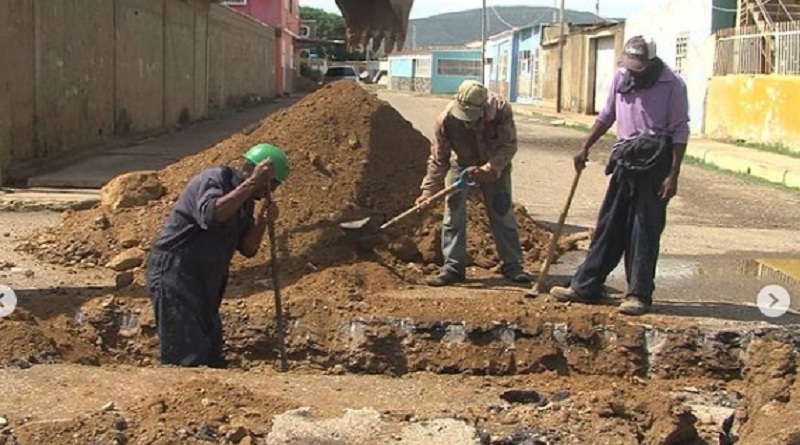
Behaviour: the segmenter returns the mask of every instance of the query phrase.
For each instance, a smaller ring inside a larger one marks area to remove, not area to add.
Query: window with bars
[[[427,59],[418,59],[414,62],[416,62],[416,67],[415,76],[419,78],[431,78],[431,59],[425,58]]]
[[[481,60],[448,59],[439,59],[437,65],[437,73],[440,75],[463,76],[481,76]]]
[[[686,67],[688,56],[688,47],[689,37],[688,33],[685,32],[678,35],[676,39],[675,50],[675,65],[674,70],[678,75],[683,76]]]
[[[520,69],[520,73],[524,75],[529,75],[531,70],[531,50],[524,50],[519,52]]]

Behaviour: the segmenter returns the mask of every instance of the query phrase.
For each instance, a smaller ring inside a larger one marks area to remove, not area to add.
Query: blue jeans
[[[617,168],[613,174],[598,219],[596,231],[585,260],[578,268],[571,282],[571,288],[586,299],[599,299],[606,279],[619,263],[623,256],[628,287],[627,295],[634,296],[647,303],[652,304],[652,296],[655,289],[654,282],[660,247],[660,239],[666,224],[667,206],[659,197],[660,187],[671,166],[671,159],[663,160],[652,172],[636,173]]]
[[[516,274],[523,271],[522,254],[517,224],[514,214],[511,190],[511,166],[509,165],[502,173],[498,180],[490,183],[479,183],[487,209],[492,232],[497,250],[502,263],[502,271],[504,275]],[[464,278],[467,260],[466,233],[467,218],[466,205],[467,189],[460,192],[452,194],[447,198],[441,238],[445,272],[454,273]],[[454,182],[467,166],[453,165],[445,181],[448,186]]]

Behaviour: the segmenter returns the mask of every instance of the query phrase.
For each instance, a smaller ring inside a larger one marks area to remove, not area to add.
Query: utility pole
[[[481,74],[482,84],[487,85],[486,72],[486,45],[487,35],[486,37],[487,29],[486,16],[487,0],[483,0],[482,4],[481,21],[481,42],[482,40],[481,49],[482,54],[481,61],[482,59],[481,68]]]
[[[600,14],[600,0],[596,0],[596,15],[599,16]]]
[[[565,32],[564,25],[564,18],[565,0],[561,0],[560,9],[560,22],[559,45],[559,60],[557,74],[557,89],[556,108],[557,113],[561,113],[562,109],[563,76],[564,46],[564,36]]]

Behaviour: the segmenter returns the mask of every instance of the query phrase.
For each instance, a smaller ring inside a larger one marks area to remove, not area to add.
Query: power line
[[[490,7],[497,18],[510,29],[517,29],[530,27],[541,23],[541,21],[545,16],[550,14],[551,11],[546,11],[540,14],[530,22],[524,25],[520,26],[515,26],[503,19],[499,14],[494,6],[490,6]],[[554,9],[553,12],[557,13],[557,9]]]
[[[494,6],[490,6],[490,8],[496,17],[504,24],[508,27],[512,29],[516,27],[502,18],[499,14]]]

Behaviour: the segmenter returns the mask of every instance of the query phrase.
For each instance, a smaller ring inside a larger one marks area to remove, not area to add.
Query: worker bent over
[[[288,159],[282,151],[272,145],[260,144],[247,151],[244,164],[240,169],[224,166],[207,169],[193,178],[182,192],[155,242],[147,263],[147,285],[152,300],[160,343],[161,363],[188,367],[195,366],[225,367],[222,355],[223,335],[219,310],[228,279],[230,263],[236,251],[247,257],[254,257],[258,252],[268,221],[278,218],[278,209],[271,200],[264,199],[287,179],[289,172]],[[255,214],[255,200],[263,200],[260,210]]]
[[[522,254],[517,225],[512,207],[511,164],[517,150],[517,134],[512,108],[504,99],[490,92],[477,81],[465,81],[460,87],[455,99],[449,103],[437,120],[426,175],[421,184],[422,194],[417,200],[418,204],[445,187],[445,182],[452,183],[464,172],[480,185],[482,191],[498,253],[502,262],[502,274],[514,283],[529,284],[532,278],[524,272]],[[442,247],[444,259],[443,271],[437,276],[427,281],[430,286],[444,286],[464,281],[467,257],[466,240],[467,213],[466,208],[466,191],[452,194],[447,198],[442,231]],[[451,153],[455,156],[451,164]]]
[[[613,80],[608,100],[583,148],[574,157],[576,169],[583,170],[591,146],[617,122],[617,140],[605,172],[612,175],[600,212],[595,235],[586,258],[573,277],[569,288],[554,287],[551,292],[558,301],[592,303],[600,299],[606,278],[617,266],[624,252],[628,286],[626,298],[619,308],[622,313],[632,315],[645,314],[651,305],[661,236],[666,223],[666,212],[669,201],[676,194],[679,174],[689,135],[688,99],[685,83],[657,57],[655,44],[637,35],[626,43],[620,69]]]

